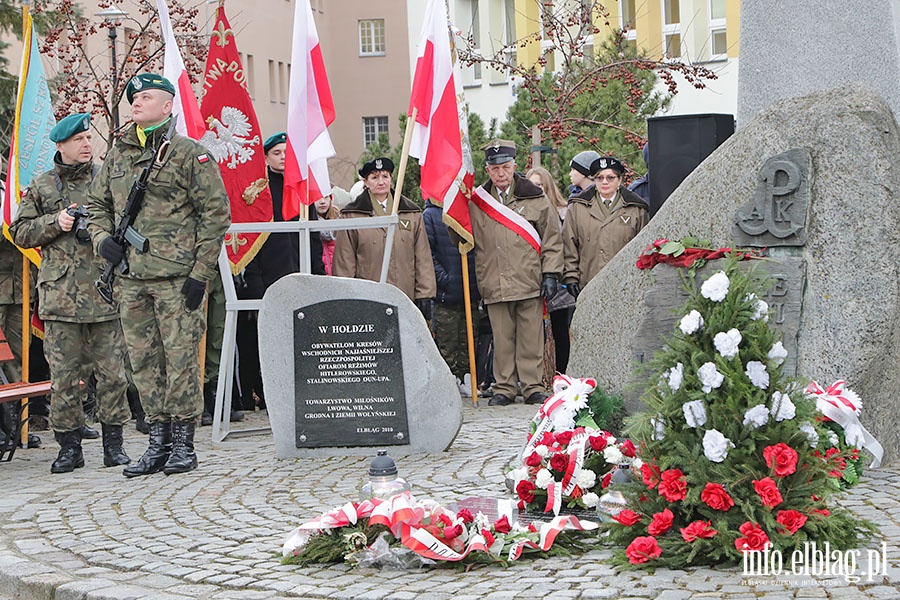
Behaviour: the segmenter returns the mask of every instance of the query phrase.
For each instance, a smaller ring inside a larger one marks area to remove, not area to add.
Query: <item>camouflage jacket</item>
[[[134,223],[134,229],[149,240],[149,251],[141,254],[129,246],[125,252],[130,269],[127,278],[142,279],[190,277],[200,281],[210,281],[216,274],[216,264],[225,233],[231,222],[228,198],[216,160],[195,140],[174,133],[162,165],[153,169],[141,209]],[[142,169],[154,160],[153,150],[168,128],[167,124],[149,134],[145,148],[141,146],[134,125],[128,130],[110,151],[89,192],[88,208],[90,213],[88,227],[95,249],[114,232],[124,208],[130,191]]]
[[[22,259],[23,255],[4,235],[0,234],[0,305],[21,304],[22,300]]]
[[[95,287],[101,269],[101,259],[95,256],[90,243],[81,243],[76,240],[75,228],[68,232],[62,231],[57,220],[59,212],[73,203],[84,205],[93,174],[93,162],[74,165],[60,164],[58,152],[55,159],[55,168],[36,177],[25,191],[10,230],[16,244],[22,247],[41,247],[41,264],[38,274],[39,315],[41,319],[84,323],[110,321],[119,318],[117,309],[103,302]],[[58,175],[62,193],[58,188],[54,171]]]

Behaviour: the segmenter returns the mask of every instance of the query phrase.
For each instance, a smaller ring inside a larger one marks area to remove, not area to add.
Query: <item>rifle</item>
[[[170,144],[170,137],[175,129],[176,121],[176,116],[172,116],[170,125],[165,135],[161,138],[157,147],[154,151],[152,163],[144,167],[130,190],[122,215],[113,234],[113,238],[121,247],[132,246],[138,253],[146,253],[149,249],[149,240],[134,229],[133,225],[141,208],[148,185],[149,178],[153,168],[163,163]],[[108,260],[96,284],[98,291],[105,302],[113,305],[113,284],[117,267],[122,276],[130,272],[127,260],[124,256],[117,265]]]

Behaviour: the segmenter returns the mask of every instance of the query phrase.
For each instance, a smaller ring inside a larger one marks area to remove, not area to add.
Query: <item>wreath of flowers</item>
[[[740,260],[755,258],[760,258],[764,251],[733,252],[731,248],[722,248],[714,249],[710,242],[689,236],[685,236],[682,240],[668,240],[664,238],[657,239],[645,248],[636,262],[637,269],[651,269],[658,264],[667,264],[674,267],[697,269],[703,266],[709,260],[720,259],[732,254]]]

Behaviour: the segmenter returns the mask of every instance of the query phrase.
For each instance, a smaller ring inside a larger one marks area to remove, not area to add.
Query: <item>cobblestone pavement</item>
[[[507,568],[485,567],[467,573],[453,568],[407,572],[354,569],[341,565],[313,569],[279,565],[279,550],[285,534],[301,522],[356,496],[370,458],[365,456],[283,461],[275,459],[271,437],[263,434],[240,438],[241,447],[212,447],[209,428],[198,428],[200,469],[188,474],[125,479],[120,468],[102,469],[100,440],[84,442],[87,466],[71,474],[51,475],[48,468],[57,451],[51,435],[43,434],[45,449],[18,451],[13,462],[0,464],[0,598],[67,600],[337,598],[369,599],[458,598],[658,598],[666,600],[693,598],[838,598],[842,600],[900,598],[900,467],[869,471],[863,482],[842,501],[858,515],[879,523],[888,551],[888,575],[849,584],[843,577],[808,577],[786,582],[783,577],[744,577],[738,569],[619,571],[605,563],[610,551],[599,549],[578,557],[527,560]],[[449,453],[398,459],[399,467],[418,493],[446,503],[472,496],[503,496],[503,468],[518,448],[533,406],[478,408],[466,407],[464,426]],[[146,447],[145,438],[129,427],[125,448],[136,459]],[[240,426],[267,424],[265,413],[254,413]]]

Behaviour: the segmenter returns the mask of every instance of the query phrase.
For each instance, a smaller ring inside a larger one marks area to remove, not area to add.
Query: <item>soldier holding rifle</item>
[[[205,326],[205,315],[201,307],[208,281],[216,275],[216,262],[230,219],[228,200],[216,161],[199,143],[174,132],[172,112],[175,90],[171,82],[158,74],[139,74],[129,82],[126,91],[134,123],[111,150],[89,193],[89,227],[95,251],[108,262],[108,268],[117,267],[114,278],[108,271],[98,287],[108,295],[113,293],[120,306],[124,334],[137,386],[150,428],[149,447],[139,461],[123,470],[128,478],[164,471],[168,475],[193,470],[199,465],[194,450],[194,427],[203,410],[200,380],[199,345]],[[123,219],[130,221],[131,233],[123,236]],[[148,167],[145,190],[141,190],[141,176]],[[132,213],[125,215],[127,203]]]

